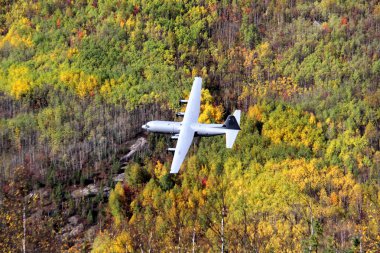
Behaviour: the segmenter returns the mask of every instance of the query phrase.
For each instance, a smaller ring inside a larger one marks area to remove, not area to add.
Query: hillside
[[[7,252],[40,252],[147,252],[195,251],[252,252],[378,252],[380,248],[380,7],[379,1],[329,0],[313,1],[303,0],[237,1],[193,0],[184,1],[164,0],[100,0],[34,1],[0,0],[0,249]],[[152,119],[172,120],[179,108],[178,99],[187,97],[195,75],[203,78],[202,106],[200,120],[204,122],[220,122],[235,109],[242,109],[242,129],[232,150],[225,149],[224,137],[196,139],[178,175],[168,175],[172,157],[165,149],[175,144],[167,137],[142,133],[141,125]]]

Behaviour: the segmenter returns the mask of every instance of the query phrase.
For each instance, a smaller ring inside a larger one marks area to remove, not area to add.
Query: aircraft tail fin
[[[240,128],[237,118],[233,115],[229,115],[223,125],[226,129],[236,130],[240,130]],[[240,121],[240,116],[239,119]]]
[[[233,114],[234,117],[236,118],[237,122],[239,125],[240,127],[240,122],[241,110],[235,110]]]
[[[226,128],[226,134],[225,132],[226,138],[226,147],[231,149],[235,141],[239,131],[241,130],[240,127],[240,120],[241,112],[240,110],[236,110],[233,115],[229,115],[226,120],[223,126]]]

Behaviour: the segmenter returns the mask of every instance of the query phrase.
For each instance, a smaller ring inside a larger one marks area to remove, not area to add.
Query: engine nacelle
[[[179,99],[179,104],[182,105],[183,104],[187,104],[188,102],[188,100],[185,100],[181,99],[180,101]]]
[[[183,112],[177,112],[176,115],[178,117],[184,117],[185,113]]]
[[[179,136],[178,134],[174,135],[169,138],[172,140],[178,140]]]
[[[174,148],[169,148],[168,147],[167,152],[173,152],[174,153],[176,149]]]

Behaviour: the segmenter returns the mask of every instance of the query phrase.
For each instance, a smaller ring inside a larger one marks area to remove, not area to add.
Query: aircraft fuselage
[[[181,122],[165,121],[151,121],[141,127],[149,132],[167,134],[179,134],[181,129],[182,127],[183,129],[183,123]],[[189,125],[190,129],[191,127],[194,132],[194,136],[212,136],[221,135],[225,134],[225,130],[221,128],[224,124],[210,124],[194,123]]]

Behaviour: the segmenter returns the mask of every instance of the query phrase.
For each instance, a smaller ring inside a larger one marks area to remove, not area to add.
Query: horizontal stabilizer
[[[235,141],[238,134],[239,130],[235,130],[227,129],[226,132],[226,148],[232,148],[233,145]]]
[[[175,152],[176,149],[174,148],[168,148],[167,151],[170,152]]]

